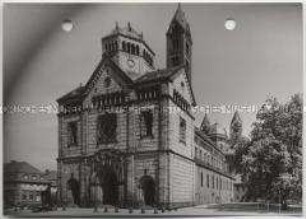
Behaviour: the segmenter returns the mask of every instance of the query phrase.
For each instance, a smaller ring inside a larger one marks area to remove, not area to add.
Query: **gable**
[[[85,104],[90,103],[92,97],[102,95],[102,94],[113,93],[126,90],[131,87],[132,83],[132,82],[118,66],[111,60],[106,58],[108,60],[102,60],[87,83],[85,87]]]
[[[172,94],[174,89],[180,93],[191,105],[195,105],[196,104],[192,88],[187,76],[187,74],[185,70],[185,68],[181,68],[176,74],[172,75],[171,80],[172,78],[172,82],[170,86],[170,94]]]

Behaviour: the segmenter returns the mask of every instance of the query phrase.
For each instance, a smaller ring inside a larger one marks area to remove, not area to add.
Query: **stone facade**
[[[227,173],[225,156],[216,143],[195,127],[195,119],[192,112],[191,107],[196,105],[191,82],[191,48],[192,44],[190,28],[180,7],[178,7],[167,32],[167,69],[155,70],[154,61],[155,54],[144,40],[142,34],[138,34],[129,24],[124,29],[117,26],[110,34],[102,39],[103,54],[101,61],[87,83],[65,95],[57,100],[61,110],[58,115],[59,135],[58,174],[59,200],[62,204],[71,205],[89,206],[103,204],[126,206],[156,205],[168,207],[179,207],[205,203],[228,202],[232,200],[232,184],[233,178]],[[218,164],[210,164],[204,157],[200,158],[196,152],[209,147],[208,151]],[[201,173],[205,177],[217,178],[216,186],[207,187],[205,183],[201,182]]]

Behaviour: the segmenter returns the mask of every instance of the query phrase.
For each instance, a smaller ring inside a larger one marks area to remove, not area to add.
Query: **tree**
[[[256,120],[253,124],[253,129],[251,132],[251,141],[246,152],[242,157],[242,173],[243,179],[248,187],[248,191],[247,196],[251,199],[255,200],[261,198],[281,202],[283,208],[286,208],[286,200],[290,199],[301,200],[302,188],[302,111],[303,107],[301,94],[295,94],[288,102],[283,104],[273,97],[269,97],[256,115]]]

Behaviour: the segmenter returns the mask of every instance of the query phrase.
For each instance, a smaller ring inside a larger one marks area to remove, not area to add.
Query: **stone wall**
[[[196,204],[202,204],[221,203],[225,203],[232,202],[233,200],[233,182],[232,178],[228,177],[225,176],[218,173],[199,166],[196,166],[196,177],[195,181],[196,185],[196,192],[195,196],[196,200]],[[203,184],[201,184],[201,173],[203,176]]]

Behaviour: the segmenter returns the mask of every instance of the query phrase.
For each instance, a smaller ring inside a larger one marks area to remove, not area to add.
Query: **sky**
[[[4,117],[4,161],[14,160],[27,161],[41,169],[56,169],[56,161],[58,148],[57,117],[55,113],[22,113],[21,106],[35,106],[54,107],[56,99],[88,80],[101,58],[101,38],[111,32],[117,21],[120,26],[125,26],[128,20],[137,31],[143,32],[145,40],[157,54],[156,63],[159,68],[165,68],[166,42],[165,33],[178,4],[147,4],[105,4],[5,4],[4,9],[3,38],[4,70],[4,97],[6,106],[13,106],[20,112],[6,113]],[[206,111],[212,123],[217,121],[219,130],[228,129],[235,107],[259,107],[269,95],[275,96],[281,101],[287,101],[292,94],[302,91],[302,6],[298,4],[205,4],[195,3],[193,4],[181,4],[190,25],[193,40],[192,75],[192,84],[198,106],[206,110],[196,113],[196,124],[199,125]],[[256,112],[240,111],[243,122],[243,134],[248,136],[255,118]],[[73,20],[74,28],[71,32],[62,31],[61,22],[67,18]],[[224,21],[230,18],[235,19],[237,25],[234,31],[224,29]],[[221,112],[212,107],[232,107],[233,111]]]

